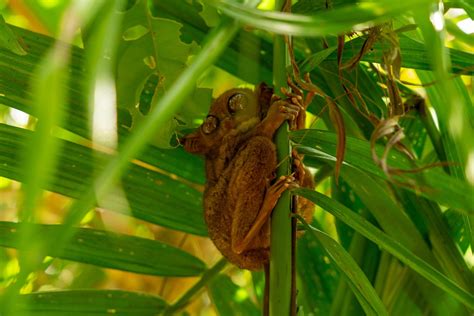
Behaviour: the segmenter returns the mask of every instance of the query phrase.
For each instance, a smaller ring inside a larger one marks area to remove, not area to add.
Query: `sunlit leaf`
[[[78,290],[74,291],[41,292],[23,295],[22,300],[15,308],[15,312],[22,315],[26,314],[33,316],[60,316],[67,315],[82,316],[99,315],[108,316],[112,315],[129,316],[153,316],[158,314],[165,309],[167,305],[165,301],[159,297],[138,293],[114,290]]]
[[[141,0],[123,14],[122,37],[119,45],[117,65],[117,81],[118,105],[128,109],[132,115],[132,131],[135,126],[140,124],[150,109],[144,110],[141,103],[138,103],[139,97],[145,93],[150,96],[150,101],[146,104],[150,105],[154,99],[160,99],[185,68],[189,57],[197,48],[195,44],[186,44],[180,40],[182,24],[169,19],[153,17],[147,6],[147,1]],[[170,148],[170,138],[181,125],[193,126],[192,121],[188,117],[196,117],[196,105],[206,111],[211,101],[211,89],[197,89],[191,98],[192,102],[179,114],[179,122],[176,118],[167,122],[165,127],[161,128],[154,138],[153,143],[159,147]],[[159,78],[157,80],[149,81],[153,77]]]
[[[6,23],[2,15],[0,15],[0,47],[7,49],[16,54],[21,55],[26,55],[27,53],[25,49],[21,43],[22,43],[21,39],[17,36],[15,34],[9,27]]]
[[[77,230],[74,236],[64,249],[58,253],[56,248],[47,249],[47,255],[54,257],[111,268],[143,274],[166,276],[191,276],[198,275],[204,271],[205,267],[204,262],[181,250],[163,243],[146,239],[98,230],[81,228]],[[19,248],[17,240],[23,229],[19,224],[8,222],[0,222],[0,246],[11,248]],[[52,240],[61,229],[61,225],[35,225],[35,232],[45,240]]]
[[[372,25],[377,22],[381,22],[391,17],[404,13],[408,10],[413,9],[422,4],[431,3],[427,0],[403,1],[396,2],[385,0],[374,2],[364,2],[318,13],[313,15],[291,14],[286,13],[263,11],[246,7],[233,1],[225,0],[218,1],[214,0],[210,2],[227,15],[249,25],[277,33],[304,36],[310,36],[335,35],[349,31],[353,28],[361,29]]]
[[[123,185],[130,207],[130,215],[154,223],[176,229],[200,235],[206,235],[206,228],[202,216],[201,194],[194,189],[162,173],[133,164],[122,180]],[[54,174],[50,174],[48,183],[45,189],[50,190],[74,198],[79,198],[88,187],[92,181],[94,166],[94,157],[98,157],[103,161],[109,156],[70,142],[61,142],[62,150],[59,154],[58,165]],[[0,175],[19,181],[23,180],[22,166],[18,160],[19,154],[25,143],[25,139],[31,132],[26,130],[0,124]],[[111,201],[115,201],[120,206],[122,202],[120,197],[110,196]],[[121,206],[115,210],[124,211]]]

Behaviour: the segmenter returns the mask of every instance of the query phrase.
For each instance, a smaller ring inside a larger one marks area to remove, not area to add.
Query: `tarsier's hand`
[[[276,125],[280,126],[285,120],[289,120],[290,124],[297,118],[301,107],[297,104],[292,103],[292,101],[288,99],[283,100],[275,94],[272,98],[272,104],[267,115],[270,121],[274,122]]]
[[[316,93],[312,92],[307,92],[306,98],[301,88],[297,87],[289,76],[287,80],[288,85],[291,89],[291,92],[285,88],[282,88],[282,93],[294,104],[299,106],[300,108],[298,115],[294,122],[289,127],[293,130],[299,130],[305,128],[306,115],[306,111]]]
[[[259,128],[262,134],[268,137],[273,138],[273,136],[276,131],[281,125],[285,120],[288,120],[291,128],[295,126],[301,107],[299,104],[294,104],[291,99],[282,99],[278,96],[272,95],[271,105],[266,116],[263,120]]]

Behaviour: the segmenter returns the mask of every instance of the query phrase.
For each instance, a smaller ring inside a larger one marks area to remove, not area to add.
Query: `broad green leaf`
[[[431,264],[435,264],[435,259],[419,232],[399,205],[394,197],[390,192],[390,188],[382,181],[378,181],[372,178],[367,174],[355,168],[347,168],[345,165],[342,176],[370,211],[377,221],[382,229],[389,235],[397,240],[403,245],[422,258]]]
[[[7,49],[14,53],[18,55],[26,55],[27,53],[24,48],[22,44],[21,39],[17,36],[15,34],[6,23],[2,15],[0,15],[0,47]]]
[[[243,23],[262,29],[276,33],[311,37],[329,35],[335,35],[349,31],[354,28],[360,29],[385,21],[390,18],[399,15],[404,14],[409,10],[414,9],[421,5],[431,3],[431,1],[425,0],[403,1],[394,2],[389,0],[380,0],[376,2],[370,1],[366,1],[336,9],[318,13],[313,15],[292,14],[276,12],[263,11],[246,7],[233,1],[225,0],[218,1],[213,0],[209,2],[218,8],[225,14]]]
[[[206,228],[202,216],[201,193],[177,180],[152,168],[146,168],[138,165],[132,164],[122,179],[123,188],[127,197],[130,208],[128,215],[174,229],[180,230],[199,235],[206,235]],[[94,161],[96,156],[101,161],[105,161],[109,156],[99,152],[94,152],[89,148],[70,142],[60,142],[62,150],[59,154],[57,167],[55,173],[49,175],[49,180],[45,189],[52,191],[74,198],[80,198],[88,188],[93,179]],[[22,166],[18,158],[21,151],[24,146],[26,137],[32,133],[26,130],[0,124],[0,175],[9,178],[19,181],[23,180]],[[120,197],[110,196],[111,200],[118,204],[117,211],[124,211]]]
[[[39,292],[22,295],[22,302],[16,305],[15,312],[19,314],[25,314],[33,316],[62,316],[66,315],[79,316],[103,315],[104,316],[116,315],[121,316],[154,316],[159,314],[166,308],[167,304],[164,300],[156,296],[132,292],[113,290],[77,290],[73,291]]]
[[[372,243],[343,222],[336,218],[336,226],[340,242],[353,258],[372,284],[379,267],[380,251],[377,246]],[[332,180],[332,197],[344,205],[368,220],[373,223],[375,222],[374,218],[367,209],[357,194],[342,177],[339,177],[337,186]],[[337,315],[346,314],[350,315],[363,313],[361,307],[352,293],[345,280],[341,279],[339,282],[335,297],[331,305],[331,315]]]
[[[449,176],[437,168],[431,168],[422,172],[414,173],[405,173],[401,179],[415,181],[419,187],[415,188],[411,187],[409,189],[430,199],[448,206],[454,207],[469,214],[473,214],[474,195],[465,193],[472,191],[470,186],[464,182]],[[337,138],[335,134],[331,132],[320,130],[302,130],[293,132],[289,135],[297,145],[301,145],[300,150],[306,154],[305,162],[309,165],[313,164],[315,159],[331,163],[335,162],[335,154]],[[383,179],[387,179],[383,171],[372,161],[370,143],[365,140],[347,137],[347,142],[344,166],[348,168],[357,168]],[[411,170],[417,166],[414,162],[410,162],[407,157],[395,150],[392,150],[387,159],[389,166],[406,170]],[[383,153],[384,148],[380,145],[376,145],[376,151],[379,156]]]
[[[298,279],[297,287],[300,292],[298,295],[298,303],[304,307],[305,314],[328,315],[330,310],[331,303],[334,300],[337,282],[340,278],[338,269],[330,261],[320,244],[309,233],[305,233],[302,237],[298,239],[296,252],[297,256],[296,260]],[[313,221],[313,226],[320,224],[316,221]]]
[[[470,308],[474,308],[474,296],[463,289],[451,280],[403,246],[399,242],[377,228],[369,222],[337,202],[318,192],[306,189],[296,189],[292,191],[298,195],[305,197],[343,221],[370,240],[378,245],[385,250],[399,259],[415,271],[434,284]]]
[[[431,65],[428,58],[427,47],[421,43],[403,35],[399,37],[399,42],[401,54],[402,67],[424,70],[431,70]],[[452,60],[452,71],[458,73],[460,72],[468,74],[473,74],[474,54],[459,50],[446,48],[447,53],[449,54]],[[336,45],[318,52],[310,56],[303,61],[301,71],[306,72],[312,71],[316,67],[323,61],[337,61],[337,56]],[[383,52],[390,47],[390,42],[379,40],[374,43],[371,50],[362,56],[363,61],[379,63],[382,62]],[[342,62],[348,61],[354,56],[359,54],[367,38],[366,36],[362,36],[349,41],[345,43],[344,50],[342,57]]]
[[[258,84],[263,81],[269,84],[272,82],[272,76],[273,46],[269,39],[260,37],[254,34],[243,30],[236,36],[236,40],[232,41],[226,49],[222,56],[217,60],[215,65],[247,82],[254,84]],[[194,41],[200,44],[204,42],[205,35],[209,33],[210,29],[206,24],[201,15],[196,11],[195,0],[194,4],[187,1],[154,1],[152,4],[152,10],[154,15],[161,17],[175,20],[183,24],[182,33],[182,38],[188,42]],[[206,6],[210,6],[206,0]],[[257,54],[254,53],[257,49]]]
[[[304,226],[314,239],[322,245],[327,253],[339,270],[340,274],[345,277],[356,297],[367,315],[388,315],[387,311],[371,284],[361,269],[347,251],[338,243],[325,233],[311,226],[304,222]]]
[[[216,307],[219,315],[227,315],[231,316],[244,315],[254,316],[262,315],[257,306],[251,300],[247,291],[233,283],[231,279],[227,276],[221,274],[211,281],[209,285],[209,291],[210,297]]]
[[[179,249],[157,241],[93,229],[78,228],[73,237],[62,251],[58,252],[57,248],[48,248],[46,251],[49,256],[115,269],[143,274],[180,277],[200,275],[205,269],[205,264],[195,257]],[[0,246],[11,248],[19,248],[18,238],[23,228],[20,224],[9,222],[0,222]],[[42,225],[36,224],[33,230],[44,240],[53,240],[58,233],[62,229],[62,225]],[[25,248],[25,253],[29,250]]]
[[[163,98],[163,95],[176,80],[185,68],[188,58],[197,48],[195,44],[186,44],[180,40],[182,24],[172,20],[153,17],[148,9],[147,0],[138,0],[132,8],[123,13],[122,37],[119,44],[117,66],[117,81],[118,105],[129,110],[133,119],[132,130],[141,123],[153,106],[145,111],[141,105],[136,106],[140,96],[144,93],[151,95],[151,100]],[[182,114],[168,121],[164,127],[160,129],[151,142],[160,147],[169,148],[171,137],[181,125],[192,126],[192,120],[188,119],[190,112],[196,114],[196,108],[207,109],[211,101],[211,89],[196,89],[189,100],[193,100],[181,112]],[[144,85],[151,76],[160,78],[152,84]]]

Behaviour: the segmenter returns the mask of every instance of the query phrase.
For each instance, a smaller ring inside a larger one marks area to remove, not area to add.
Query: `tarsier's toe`
[[[299,187],[299,185],[296,179],[293,174],[285,176],[281,176],[271,187],[270,186],[269,193],[275,195],[279,197],[283,192],[289,189],[291,189]]]

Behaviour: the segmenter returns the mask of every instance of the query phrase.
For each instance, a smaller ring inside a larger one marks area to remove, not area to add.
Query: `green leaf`
[[[342,7],[337,9],[321,12],[310,16],[306,15],[264,11],[250,8],[229,0],[213,0],[209,2],[218,8],[225,14],[243,23],[262,29],[279,34],[284,34],[313,37],[327,35],[335,35],[349,31],[354,28],[360,29],[385,21],[390,18],[399,15],[404,14],[409,10],[414,9],[421,5],[432,3],[428,0],[400,1],[396,2],[388,0],[368,1]]]
[[[292,191],[298,195],[305,197],[343,221],[370,240],[375,243],[388,252],[396,257],[408,266],[434,284],[470,308],[474,308],[474,296],[461,288],[455,283],[430,265],[407,249],[397,241],[374,226],[369,222],[337,202],[318,192],[306,189],[296,189]]]
[[[466,230],[464,227],[464,221],[462,215],[452,209],[448,209],[443,213],[443,217],[449,227],[449,233],[452,239],[456,242],[463,253],[465,253],[469,247],[470,243],[470,239]]]
[[[298,303],[302,305],[306,314],[314,313],[316,315],[329,315],[331,303],[334,299],[337,282],[340,279],[338,270],[330,261],[320,244],[314,238],[311,234],[306,233],[302,237],[298,239],[296,252],[297,256],[296,262],[297,266],[297,273],[300,281],[297,287],[301,292],[298,295]],[[314,221],[313,225],[318,225],[318,221]]]
[[[234,284],[229,277],[221,274],[211,281],[208,288],[211,299],[216,307],[219,315],[233,316],[244,315],[253,315],[257,316],[262,314],[261,313],[255,304],[251,300],[246,290]]]
[[[399,36],[399,46],[401,54],[402,67],[424,70],[431,70],[431,65],[428,58],[427,46],[406,36]],[[447,52],[451,56],[452,62],[452,67],[451,71],[458,73],[469,74],[474,74],[474,54],[454,49],[445,48]],[[309,72],[313,70],[323,61],[337,61],[337,46],[333,46],[315,53],[302,61],[301,72]],[[362,61],[381,63],[384,52],[390,47],[391,43],[389,41],[385,41],[378,39],[374,44],[370,50],[362,56]],[[344,48],[344,52],[342,55],[342,62],[346,62],[355,56],[359,54],[367,38],[365,35],[346,42]]]
[[[195,47],[181,42],[180,37],[182,24],[168,19],[154,18],[150,13],[147,6],[147,1],[138,0],[133,7],[120,15],[123,15],[122,35],[118,50],[117,71],[117,81],[118,103],[120,107],[134,108],[138,101],[139,96],[146,80],[149,76],[155,73],[165,82],[167,88],[176,79],[186,66],[187,59]]]
[[[154,108],[144,110],[141,103],[137,108],[138,100],[143,93],[150,95],[151,99],[148,103],[155,104],[151,100],[156,99],[161,99],[165,93],[186,67],[189,56],[197,49],[196,45],[183,43],[180,38],[181,34],[180,30],[183,25],[173,20],[153,17],[148,9],[146,0],[138,0],[134,6],[123,14],[122,36],[119,46],[117,64],[117,81],[118,105],[129,110],[133,119],[132,130],[143,121],[149,111]],[[152,143],[163,148],[170,148],[170,139],[180,125],[192,126],[192,120],[188,119],[189,115],[178,115],[179,121],[174,118],[168,121],[154,136]],[[196,112],[196,104],[203,106],[207,109],[211,102],[211,89],[196,89],[181,113]],[[149,77],[159,77],[150,84]]]
[[[22,44],[21,39],[15,35],[15,34],[9,27],[6,23],[2,15],[0,15],[0,47],[8,50],[18,55],[26,55],[27,53],[24,48]]]
[[[447,175],[438,168],[432,168],[418,173],[405,173],[401,178],[405,180],[415,181],[419,186],[416,188],[410,187],[409,189],[434,201],[456,208],[469,214],[473,213],[472,205],[474,205],[474,195],[464,194],[471,191],[470,186],[464,182]],[[335,156],[337,140],[337,135],[331,132],[320,130],[302,130],[293,132],[289,135],[296,144],[304,146],[298,149],[308,157],[304,160],[310,166],[315,164],[315,159],[331,163],[335,162]],[[357,168],[383,179],[387,179],[387,177],[381,169],[375,165],[371,156],[370,142],[360,139],[347,137],[346,142],[346,151],[344,159],[344,166],[347,168]],[[392,150],[387,159],[389,166],[405,170],[411,170],[417,167],[414,162],[410,162],[407,157],[395,150]],[[379,156],[383,153],[384,147],[380,145],[376,145],[376,151]]]
[[[342,276],[344,276],[358,300],[367,315],[388,315],[388,312],[364,273],[346,250],[338,243],[325,233],[307,224],[302,218],[298,216],[306,229],[311,235],[316,240],[323,246],[325,250],[339,270]]]
[[[201,193],[176,178],[142,166],[132,164],[122,179],[123,188],[127,197],[130,208],[128,215],[170,228],[200,235],[207,235],[207,230],[202,215],[202,203]],[[62,149],[59,154],[58,165],[54,174],[50,174],[46,189],[74,198],[80,198],[92,183],[94,171],[94,159],[97,158],[99,162],[107,160],[109,155],[94,151],[89,148],[74,143],[62,141],[60,145]],[[26,137],[32,133],[30,131],[0,124],[0,175],[9,178],[19,181],[23,181],[23,168],[18,158],[21,151],[25,144]],[[120,196],[113,195],[108,197],[113,204],[118,206],[112,211],[128,211],[123,206]]]
[[[205,269],[205,265],[202,261],[182,250],[157,241],[92,229],[78,228],[74,236],[62,251],[58,252],[56,248],[48,248],[46,251],[49,256],[121,270],[150,275],[183,277],[200,275]],[[20,224],[9,222],[0,222],[0,246],[11,248],[19,248],[18,238],[24,228]],[[44,240],[53,240],[62,229],[61,225],[32,225],[36,233]]]
[[[81,316],[101,315],[106,316],[114,315],[121,316],[154,316],[159,314],[165,309],[167,305],[165,301],[159,297],[138,293],[114,290],[77,290],[73,291],[40,292],[22,295],[22,302],[18,303],[14,311],[19,314],[25,314],[33,316],[62,316],[66,315]]]
[[[332,9],[342,7],[345,5],[355,4],[357,2],[354,0],[333,0],[329,2],[317,0],[300,0],[292,6],[291,12],[305,14],[307,15],[317,13],[323,11],[327,11],[328,9]]]

